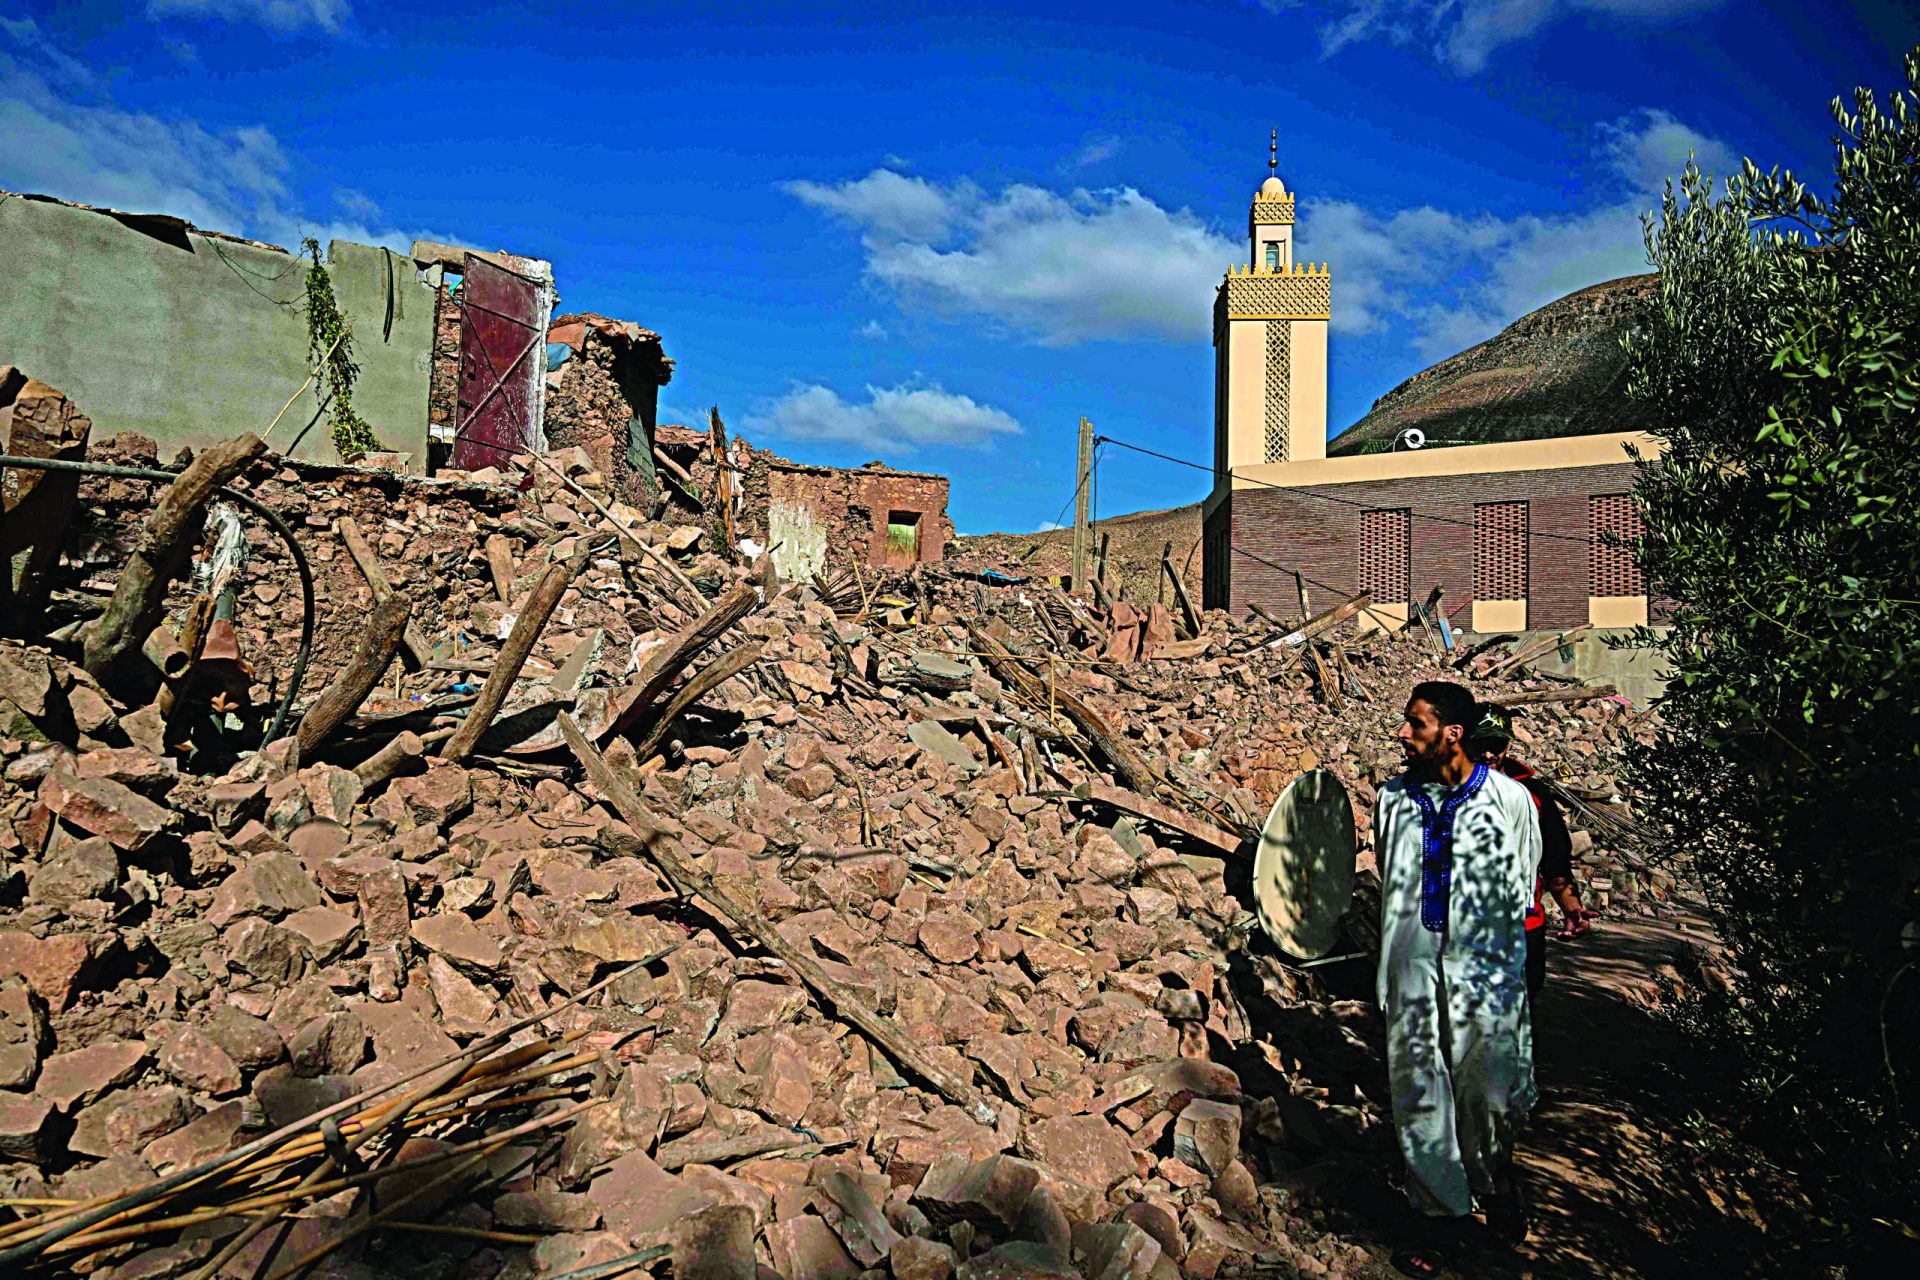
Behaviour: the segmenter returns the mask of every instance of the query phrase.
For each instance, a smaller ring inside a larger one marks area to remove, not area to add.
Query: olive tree
[[[1699,875],[1738,975],[1731,993],[1693,999],[1689,1020],[1723,1056],[1750,1111],[1806,1157],[1890,1196],[1913,1187],[1920,1056],[1920,460],[1920,48],[1906,57],[1907,87],[1882,102],[1867,89],[1834,103],[1834,173],[1823,189],[1749,161],[1719,189],[1691,163],[1645,222],[1649,255],[1660,276],[1657,296],[1629,343],[1630,393],[1653,408],[1662,457],[1642,460],[1636,490],[1644,531],[1634,547],[1669,626],[1640,635],[1672,664],[1658,744],[1632,761],[1632,778],[1677,854]]]

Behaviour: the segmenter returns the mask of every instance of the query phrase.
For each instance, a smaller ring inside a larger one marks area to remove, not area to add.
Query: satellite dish
[[[1419,449],[1428,441],[1422,429],[1417,428],[1410,428],[1403,431],[1400,435],[1399,440],[1407,449]]]
[[[1357,842],[1349,795],[1333,773],[1317,768],[1296,778],[1275,802],[1262,829],[1253,870],[1253,888],[1258,922],[1275,945],[1295,959],[1310,960],[1324,956],[1337,942],[1339,921],[1351,905],[1356,870]]]

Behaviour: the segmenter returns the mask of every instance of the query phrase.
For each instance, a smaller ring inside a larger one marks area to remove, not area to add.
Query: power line
[[[1230,551],[1265,566],[1342,597],[1350,598],[1361,593],[1350,587],[1338,586],[1313,577],[1295,568],[1283,565],[1251,551],[1229,540],[1227,545]],[[1097,494],[1097,473],[1099,462],[1098,444],[1113,443],[1145,453],[1154,452],[1108,437],[1096,436],[1096,449],[1090,474],[1094,477],[1095,490]],[[1197,465],[1163,455],[1153,454],[1189,466]],[[1205,540],[1203,530],[1202,545]]]
[[[1363,510],[1381,509],[1373,504],[1264,480],[1239,474],[1229,469],[1229,478]],[[1166,454],[1107,436],[1098,436],[1096,441],[1112,444],[1165,461],[1214,474],[1214,467]],[[1529,521],[1528,539],[1548,539],[1572,542],[1587,546],[1608,545],[1591,538],[1548,532],[1534,532]],[[1472,529],[1476,527],[1473,522],[1412,510],[1409,514],[1414,518]]]

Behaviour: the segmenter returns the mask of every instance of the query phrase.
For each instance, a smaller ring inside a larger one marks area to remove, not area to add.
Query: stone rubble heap
[[[0,640],[0,1192],[16,1225],[70,1202],[128,1194],[553,1009],[509,1043],[564,1037],[577,1062],[511,1105],[453,1115],[408,1136],[400,1161],[587,1101],[600,1101],[407,1210],[416,1225],[364,1231],[315,1274],[554,1277],[652,1249],[676,1277],[806,1280],[1077,1275],[1102,1280],[1169,1280],[1259,1266],[1278,1274],[1347,1275],[1369,1265],[1324,1189],[1335,1176],[1385,1165],[1384,1083],[1364,961],[1309,972],[1284,963],[1250,924],[1246,860],[1074,794],[1076,785],[1119,781],[1089,736],[997,678],[970,624],[1015,647],[1048,690],[1083,700],[1182,797],[1244,834],[1303,769],[1326,766],[1348,786],[1364,838],[1374,788],[1399,768],[1392,732],[1412,681],[1453,672],[1416,636],[1325,632],[1348,677],[1335,707],[1279,632],[1207,614],[1192,656],[1097,664],[1050,639],[1072,612],[1051,587],[995,586],[933,569],[874,593],[913,604],[836,612],[805,584],[779,585],[717,644],[754,646],[743,667],[649,734],[606,735],[604,754],[648,811],[623,814],[556,737],[446,761],[426,739],[466,710],[514,616],[549,566],[589,553],[537,643],[504,718],[620,687],[729,588],[767,575],[594,497],[598,476],[562,457],[523,489],[255,467],[246,483],[299,528],[322,583],[322,620],[305,702],[346,666],[373,599],[338,530],[355,520],[427,642],[473,670],[391,671],[340,737],[301,761],[287,738],[214,774],[195,773],[121,725],[136,711],[50,646]],[[663,847],[814,960],[830,983],[991,1102],[992,1124],[930,1085],[662,868]],[[1522,748],[1535,763],[1605,809],[1610,756],[1650,726],[1611,700],[1529,706]],[[194,1274],[247,1219],[206,1215],[174,1230],[39,1257],[33,1265],[132,1279]],[[271,702],[299,622],[299,591],[263,539],[237,617],[260,705]],[[109,568],[151,490],[137,481],[87,481],[73,564]],[[320,1198],[289,1219],[280,1262],[365,1227],[389,1189]],[[1580,856],[1623,903],[1671,888],[1585,829]],[[384,776],[364,759],[403,727],[426,743]],[[1541,679],[1483,680],[1487,696],[1555,692]],[[273,1231],[222,1271],[251,1276]],[[581,1004],[560,1003],[653,956]],[[29,1233],[0,1224],[0,1258]],[[1357,950],[1368,936],[1364,906],[1349,921]]]

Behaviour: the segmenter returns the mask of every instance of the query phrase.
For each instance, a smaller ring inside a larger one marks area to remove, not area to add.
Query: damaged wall
[[[592,314],[556,317],[548,332],[549,356],[545,424],[550,449],[581,446],[623,501],[649,507],[660,495],[653,454],[659,388],[670,380],[674,363],[663,355],[660,336],[635,324]]]
[[[0,243],[5,245],[5,269],[0,271],[0,359],[63,391],[84,407],[102,436],[131,430],[156,440],[163,456],[249,431],[262,433],[310,372],[306,323],[298,308],[305,282],[305,260],[277,248],[200,231],[177,218],[121,214],[39,198],[0,198]],[[427,397],[435,299],[409,259],[386,249],[333,241],[327,261],[340,309],[353,325],[353,358],[361,367],[353,402],[385,448],[408,454],[407,470],[421,472],[427,464]],[[316,414],[316,389],[309,387],[289,407],[270,443],[286,448]],[[330,462],[339,460],[323,420],[302,436],[294,456]]]
[[[944,476],[892,470],[875,461],[855,470],[797,464],[756,449],[742,478],[745,532],[767,545],[779,544],[773,553],[776,569],[785,578],[802,581],[828,564],[842,562],[855,550],[865,565],[899,568],[942,560],[954,530],[946,511],[949,482]]]

